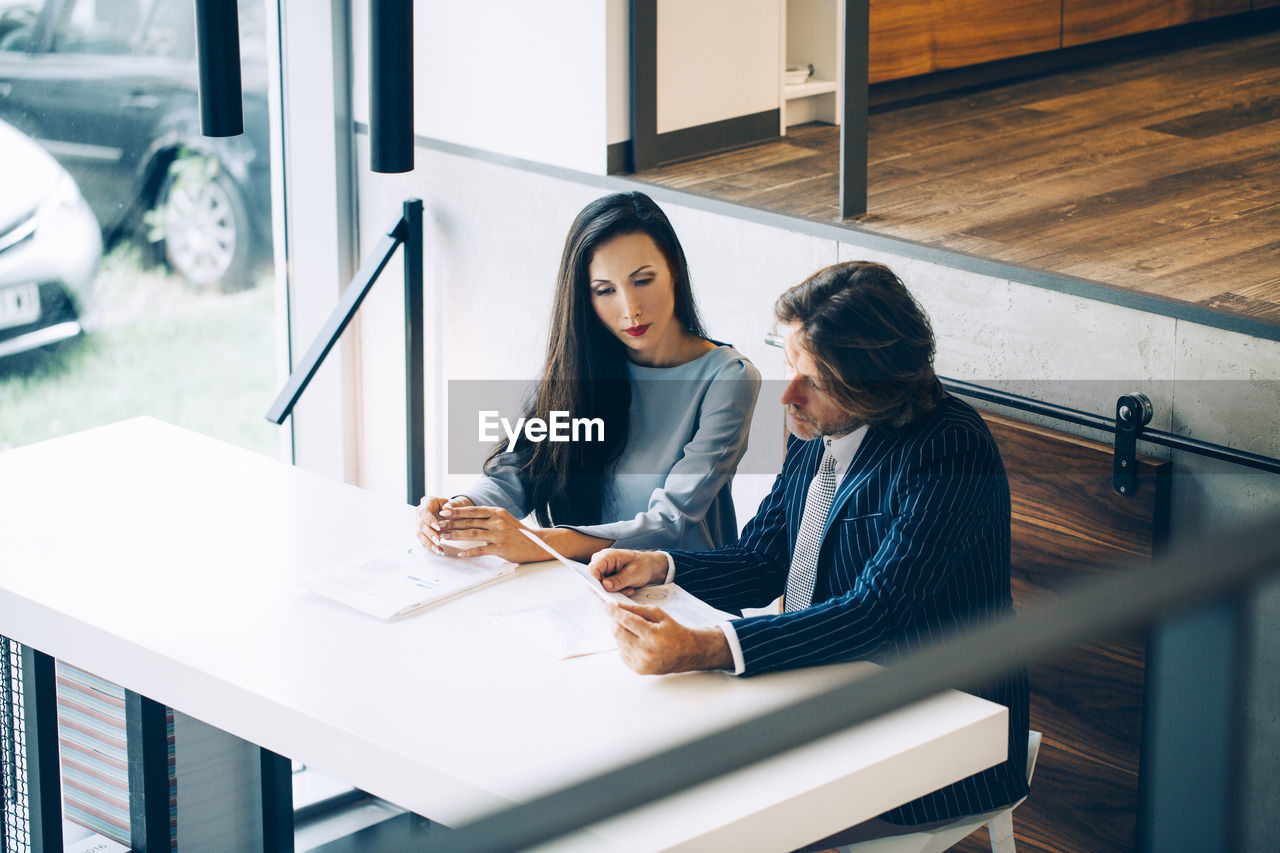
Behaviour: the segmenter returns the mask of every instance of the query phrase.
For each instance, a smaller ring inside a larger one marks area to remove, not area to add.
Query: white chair
[[[993,853],[1016,853],[1012,817],[1014,809],[1024,801],[1025,797],[1011,805],[985,813],[961,818],[954,822],[926,831],[872,840],[836,848],[844,853],[943,853],[986,824]],[[1027,781],[1030,785],[1041,741],[1041,732],[1030,731],[1028,741],[1027,764]]]

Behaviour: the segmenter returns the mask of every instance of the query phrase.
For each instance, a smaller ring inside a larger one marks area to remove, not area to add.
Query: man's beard
[[[785,406],[787,428],[796,437],[802,440],[809,440],[824,436],[836,437],[846,435],[863,424],[859,419],[850,415],[846,421],[836,422],[821,422],[799,414],[795,408],[789,404]]]

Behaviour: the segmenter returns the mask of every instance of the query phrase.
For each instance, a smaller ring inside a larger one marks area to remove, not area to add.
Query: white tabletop
[[[248,740],[303,762],[417,813],[454,826],[814,693],[872,665],[850,664],[740,679],[719,672],[648,678],[627,671],[614,652],[562,661],[529,646],[490,617],[493,613],[581,594],[580,581],[552,563],[523,566],[507,579],[395,623],[382,622],[305,591],[299,580],[337,563],[411,538],[413,508],[151,419],[140,418],[0,454],[0,633]],[[564,848],[638,850],[792,849],[1005,759],[1006,709],[962,693],[948,693],[596,826],[557,845]]]

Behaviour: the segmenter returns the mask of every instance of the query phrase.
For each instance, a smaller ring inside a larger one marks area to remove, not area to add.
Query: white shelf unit
[[[814,121],[839,124],[842,108],[839,82],[842,77],[841,30],[842,5],[840,0],[779,0],[780,42],[783,65],[779,70],[780,133],[785,136],[789,127]],[[788,65],[810,66],[814,67],[814,74],[802,84],[786,85],[784,68]]]
[[[819,79],[812,77],[804,83],[797,85],[784,85],[784,97],[786,101],[818,95],[837,92],[838,85],[835,81]]]

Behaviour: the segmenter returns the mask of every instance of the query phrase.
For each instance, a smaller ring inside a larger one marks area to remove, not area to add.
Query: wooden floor
[[[869,120],[869,214],[844,223],[967,253],[1202,306],[1214,311],[1280,325],[1280,32],[1272,32],[1091,66],[873,114]],[[822,221],[837,222],[838,128],[807,124],[779,141],[663,167],[636,175],[642,180]]]

